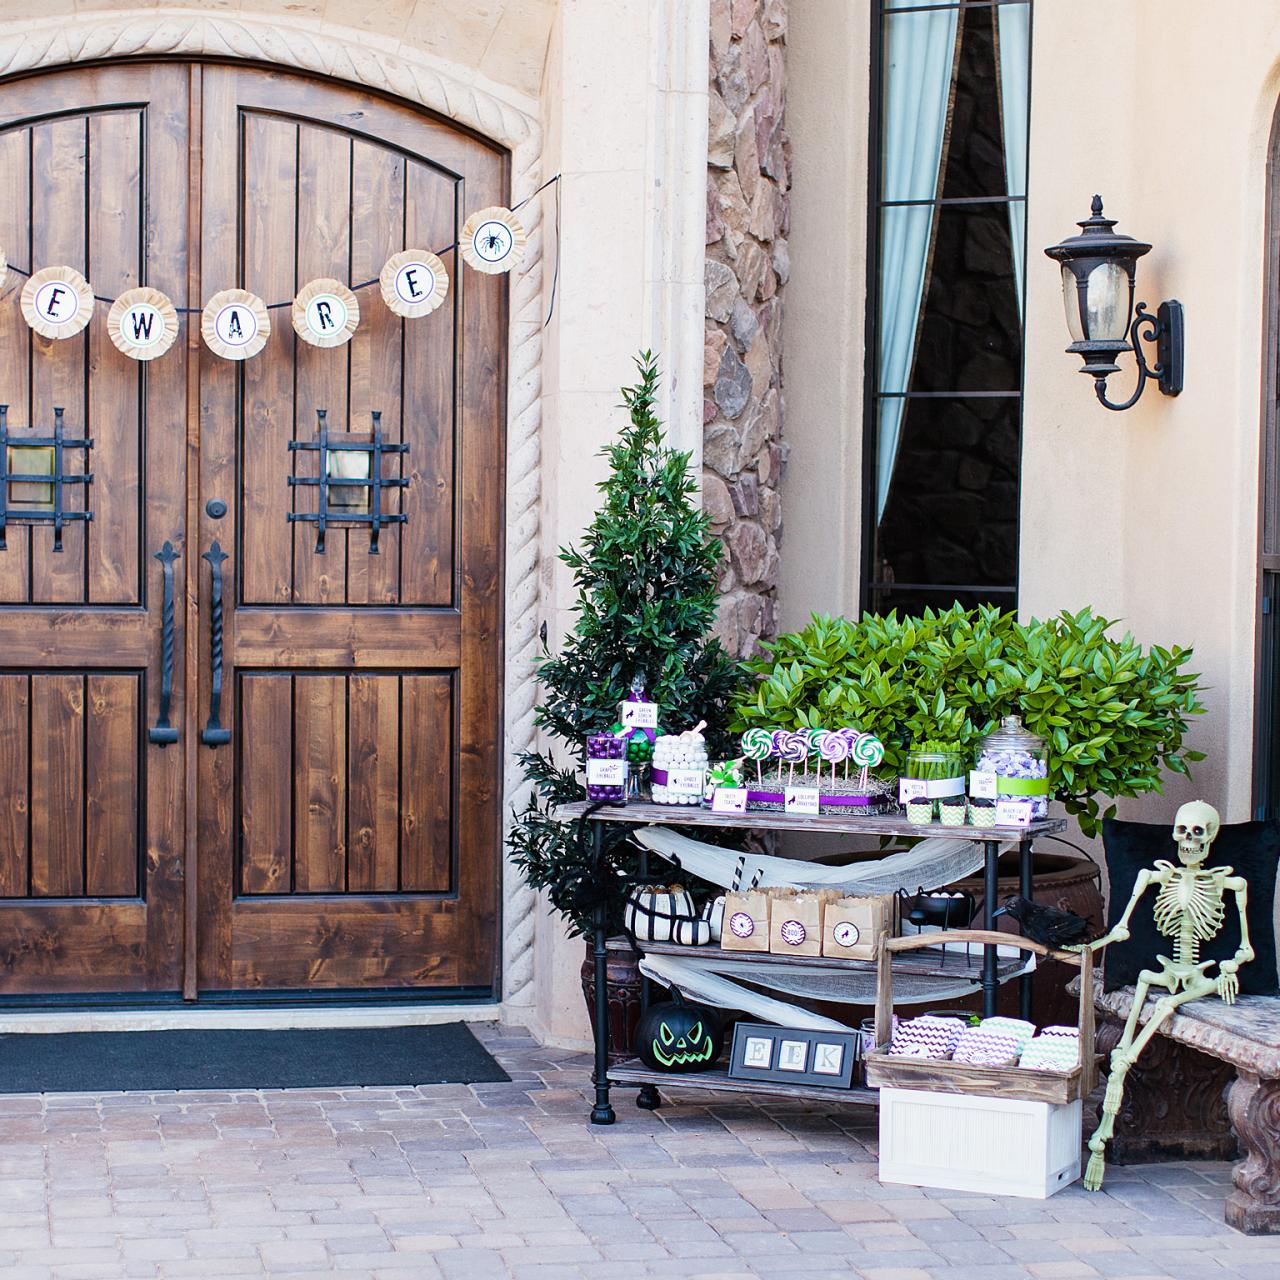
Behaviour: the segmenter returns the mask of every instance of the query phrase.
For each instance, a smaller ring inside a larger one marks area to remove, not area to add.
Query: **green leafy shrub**
[[[885,770],[901,771],[911,742],[934,738],[960,744],[971,762],[980,740],[1007,714],[1020,713],[1027,728],[1048,741],[1050,777],[1057,795],[1088,836],[1095,833],[1101,815],[1097,797],[1119,798],[1161,791],[1163,768],[1185,774],[1204,755],[1182,747],[1190,716],[1203,713],[1198,676],[1183,669],[1193,654],[1190,649],[1140,646],[1130,635],[1108,636],[1112,621],[1084,610],[1026,623],[992,606],[967,611],[959,606],[917,617],[867,616],[856,622],[817,616],[801,631],[781,636],[746,667],[755,680],[735,701],[734,730],[757,726],[786,728],[852,726],[877,734],[886,744]]]
[[[544,749],[521,756],[525,778],[535,788],[526,809],[519,813],[508,843],[515,863],[533,888],[547,891],[553,905],[567,917],[571,933],[586,933],[596,900],[605,898],[615,927],[621,922],[623,871],[629,869],[630,844],[611,839],[611,862],[603,882],[592,881],[587,852],[576,839],[575,825],[556,818],[557,805],[586,798],[582,775],[587,735],[610,730],[618,707],[638,675],[644,678],[650,699],[660,704],[663,728],[680,732],[702,721],[713,756],[730,745],[726,732],[730,699],[743,677],[716,639],[707,639],[717,607],[717,570],[722,549],[697,501],[688,454],[667,448],[654,408],[658,382],[657,361],[647,352],[638,357],[639,383],[621,393],[630,418],[615,443],[604,448],[611,472],[599,486],[603,501],[577,548],[561,549],[560,558],[572,571],[578,594],[575,625],[555,655],[545,648],[537,673],[542,695],[535,723],[557,743],[557,753]]]

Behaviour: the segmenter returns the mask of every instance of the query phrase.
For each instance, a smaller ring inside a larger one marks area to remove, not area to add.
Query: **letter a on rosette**
[[[382,297],[389,310],[402,317],[415,318],[429,314],[442,304],[448,293],[449,281],[445,266],[438,256],[427,250],[410,249],[397,254],[387,260],[380,274],[379,281]]]
[[[358,327],[360,316],[359,304],[355,295],[348,286],[334,278],[319,278],[304,285],[292,303],[292,324],[298,336],[310,345],[321,348],[333,348],[348,342]]]
[[[230,360],[245,360],[259,353],[265,345],[271,333],[269,313],[261,298],[243,289],[229,289],[218,292],[210,299],[202,313],[201,332],[206,345],[217,355]]]
[[[108,332],[113,345],[128,358],[140,361],[149,361],[162,355],[170,349],[178,335],[178,316],[172,301],[160,291],[147,287],[139,287],[121,294],[114,302],[108,314]]]
[[[507,272],[518,266],[524,258],[527,238],[525,228],[513,211],[503,206],[492,206],[473,213],[464,224],[459,241],[460,250],[465,261],[474,269],[487,274]]]
[[[85,328],[93,314],[95,301],[92,287],[82,274],[74,268],[63,265],[40,269],[28,279],[21,293],[21,307],[25,320],[35,332],[48,339],[63,339],[75,336]]]

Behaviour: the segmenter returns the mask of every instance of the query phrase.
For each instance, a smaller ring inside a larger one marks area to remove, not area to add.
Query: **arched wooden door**
[[[362,285],[404,247],[440,251],[452,281],[447,303],[430,316],[404,322],[385,308],[376,286],[358,290],[362,321],[349,345],[320,350],[295,337],[288,306],[273,307],[266,349],[243,364],[218,358],[199,339],[199,314],[189,314],[173,351],[143,367],[111,346],[102,302],[84,335],[54,343],[30,333],[13,288],[0,302],[0,403],[9,402],[10,470],[24,461],[21,436],[47,435],[55,405],[64,407],[67,437],[93,439],[92,448],[65,450],[65,470],[94,476],[66,484],[66,504],[92,513],[67,524],[58,553],[48,524],[9,519],[0,582],[0,996],[92,991],[240,991],[431,988],[483,993],[496,983],[501,525],[506,284],[463,269],[451,249],[466,211],[507,199],[503,154],[427,115],[357,90],[263,69],[173,63],[70,70],[18,81],[0,88],[0,244],[19,268],[67,263],[85,272],[101,296],[146,283],[196,310],[224,287],[242,287],[277,305],[318,276]],[[400,445],[380,457],[383,509],[404,519],[379,530],[342,518],[366,513],[370,487],[327,486],[331,518],[318,547],[320,411],[329,443]],[[164,671],[164,569],[155,555],[168,540],[175,550],[173,744],[152,741]],[[8,485],[7,506],[30,505],[34,486]]]

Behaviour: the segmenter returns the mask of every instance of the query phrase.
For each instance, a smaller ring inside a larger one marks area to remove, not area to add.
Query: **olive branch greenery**
[[[763,654],[745,665],[753,681],[735,700],[732,729],[828,727],[847,724],[876,734],[886,744],[885,771],[902,772],[911,744],[931,739],[955,744],[972,760],[980,741],[1007,714],[1020,713],[1027,728],[1046,739],[1051,786],[1087,836],[1095,835],[1101,818],[1115,814],[1115,803],[1101,809],[1099,796],[1112,800],[1162,791],[1163,769],[1183,774],[1204,755],[1183,745],[1190,718],[1204,712],[1198,675],[1185,670],[1193,650],[1155,645],[1145,649],[1130,635],[1108,635],[1115,622],[1087,609],[1021,624],[1015,615],[990,606],[969,610],[956,606],[915,617],[867,616],[858,621],[814,615],[808,626],[765,645]]]

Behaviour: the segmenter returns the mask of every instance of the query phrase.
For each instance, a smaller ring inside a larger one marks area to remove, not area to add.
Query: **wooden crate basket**
[[[879,950],[876,1017],[876,1049],[866,1056],[866,1076],[868,1085],[1061,1104],[1076,1101],[1091,1092],[1097,1082],[1097,1059],[1094,1047],[1094,1006],[1084,992],[1092,993],[1093,957],[1089,948],[1079,953],[1055,950],[1016,935],[982,930],[953,930],[886,939]],[[989,1068],[954,1062],[889,1055],[893,1006],[892,955],[946,943],[1001,944],[1078,967],[1081,971],[1081,998],[1078,1022],[1081,1054],[1081,1063],[1069,1073],[1017,1067]]]

